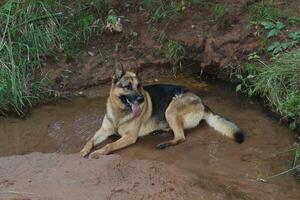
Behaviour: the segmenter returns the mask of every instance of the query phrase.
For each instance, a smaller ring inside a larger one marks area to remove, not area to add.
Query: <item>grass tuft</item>
[[[269,105],[276,109],[284,118],[288,118],[294,120],[298,117],[300,117],[300,69],[299,65],[300,61],[300,49],[294,51],[286,53],[272,59],[271,62],[260,70],[257,76],[254,77],[251,88],[251,94],[254,94],[262,96],[266,98]]]
[[[80,48],[89,41],[91,37],[101,31],[103,26],[97,16],[97,10],[94,6],[102,0],[95,0],[88,4],[81,1],[76,1],[75,8],[71,8],[61,3],[61,1],[39,0],[29,0],[31,1],[19,0],[17,1],[9,0],[0,5],[0,24],[2,28],[0,35],[0,108],[1,112],[12,111],[22,114],[25,108],[49,95],[45,87],[46,76],[41,75],[42,67],[42,60],[48,55],[54,54],[58,49],[62,50],[66,56],[73,56],[78,53]]]
[[[262,21],[276,21],[280,16],[279,11],[272,3],[272,1],[261,1],[263,2],[253,4],[253,5],[249,7],[249,21],[252,23],[259,23]]]

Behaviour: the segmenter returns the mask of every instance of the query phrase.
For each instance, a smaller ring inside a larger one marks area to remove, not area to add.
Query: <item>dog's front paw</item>
[[[90,154],[88,158],[91,159],[100,159],[98,158],[102,155],[97,152],[94,152]]]
[[[89,151],[87,149],[83,148],[80,152],[80,156],[84,158],[85,157],[89,154]]]
[[[103,155],[107,155],[108,153],[108,151],[104,149],[100,149],[100,150],[95,151],[89,155],[89,159],[98,159]]]

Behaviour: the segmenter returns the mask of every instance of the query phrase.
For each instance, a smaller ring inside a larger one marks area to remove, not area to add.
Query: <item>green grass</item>
[[[174,64],[178,64],[181,65],[181,61],[186,57],[186,51],[183,45],[175,41],[169,40],[167,44],[166,53],[166,57],[170,59]]]
[[[158,22],[166,18],[170,18],[175,16],[178,15],[179,11],[179,8],[176,1],[168,1],[160,0],[162,1],[157,1],[156,5],[154,5],[155,8],[152,14],[150,21],[154,22]]]
[[[1,112],[12,111],[22,114],[25,107],[27,107],[49,95],[45,86],[45,77],[37,72],[42,71],[42,62],[47,55],[55,54],[59,49],[67,56],[74,56],[90,39],[98,30],[100,33],[102,25],[97,18],[97,10],[92,7],[99,1],[92,1],[93,4],[88,5],[78,0],[75,8],[71,8],[66,5],[61,4],[60,1],[36,0],[19,0],[17,1],[9,0],[0,5],[0,23],[1,27],[0,46],[0,108]]]
[[[247,76],[237,75],[238,79],[242,82],[237,86],[237,90],[241,90],[248,93],[249,96],[254,96],[254,95],[263,97],[266,101],[268,105],[278,112],[284,119],[291,121],[291,128],[295,128],[295,121],[300,115],[300,70],[299,66],[300,60],[300,49],[289,52],[283,53],[272,58],[270,62],[267,64],[260,60],[259,55],[250,60],[256,60],[256,64],[248,64],[248,69]]]
[[[161,32],[158,37],[157,39],[160,44],[162,45],[162,49],[165,57],[172,63],[173,67],[173,73],[176,74],[178,70],[178,69],[182,69],[182,61],[186,58],[187,54],[185,47],[181,44],[180,43],[170,39],[167,36],[164,32]]]
[[[213,16],[214,20],[218,20],[222,18],[226,15],[228,11],[228,7],[224,4],[225,5],[221,4],[215,4],[213,11]]]
[[[269,20],[270,21],[275,21],[280,17],[280,13],[278,9],[272,3],[272,1],[263,1],[259,3],[255,3],[249,7],[249,21],[252,23],[259,23],[263,21]]]
[[[300,69],[299,65],[300,61],[300,48],[289,52],[286,52],[273,57],[267,64],[262,61],[260,57],[255,54],[250,54],[251,60],[248,56],[248,60],[257,62],[248,65],[247,76],[237,75],[237,77],[240,81],[240,85],[237,85],[236,90],[246,92],[250,96],[261,96],[271,108],[282,116],[282,119],[290,122],[290,129],[296,129],[296,119],[300,117]],[[294,160],[293,167],[299,166],[300,162],[299,154],[300,150],[300,145],[298,145]]]
[[[164,19],[170,19],[178,15],[183,11],[192,7],[200,7],[207,8],[215,4],[215,0],[210,1],[208,0],[180,0],[182,1],[174,0],[144,0],[143,2],[143,6],[151,11],[151,15],[150,20],[152,22],[159,22],[163,20]]]

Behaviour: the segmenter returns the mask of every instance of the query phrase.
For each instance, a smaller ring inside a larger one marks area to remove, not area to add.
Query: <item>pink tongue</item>
[[[139,103],[135,103],[131,105],[132,113],[133,113],[135,117],[139,116],[141,112],[141,109],[139,105],[137,104]]]

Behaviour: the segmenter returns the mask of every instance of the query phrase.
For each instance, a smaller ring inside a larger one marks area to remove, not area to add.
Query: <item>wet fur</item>
[[[112,79],[112,85],[106,107],[106,113],[101,127],[91,139],[87,143],[81,151],[82,157],[86,156],[91,152],[93,148],[101,143],[111,135],[118,133],[122,138],[93,152],[88,156],[91,158],[97,158],[101,155],[108,154],[114,151],[128,146],[135,143],[139,137],[147,135],[160,130],[172,129],[175,138],[157,145],[159,149],[180,143],[185,141],[184,130],[196,127],[203,119],[217,131],[222,134],[233,139],[238,143],[242,143],[244,139],[242,131],[232,122],[216,114],[203,104],[200,98],[183,87],[179,86],[164,84],[141,86],[135,73],[131,72],[125,72],[118,69]],[[131,111],[124,98],[134,97],[137,94],[141,94],[144,101],[139,104],[142,111],[139,116],[135,117]],[[131,90],[124,88],[128,84],[132,86]]]

